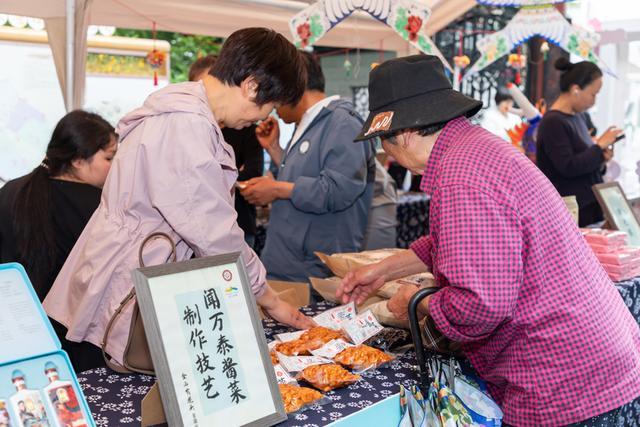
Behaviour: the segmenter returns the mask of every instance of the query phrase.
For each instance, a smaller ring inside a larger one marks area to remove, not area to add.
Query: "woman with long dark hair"
[[[602,212],[591,189],[592,185],[602,183],[605,164],[613,157],[613,145],[623,130],[611,126],[601,137],[592,138],[583,113],[595,104],[596,97],[602,86],[602,72],[598,66],[588,61],[573,64],[565,58],[559,58],[554,66],[562,72],[560,80],[561,93],[550,109],[543,117],[538,130],[537,143],[537,165],[553,184],[562,196],[575,195],[579,206],[579,225],[585,226],[602,220]]]
[[[57,124],[47,147],[46,156],[42,163],[27,175],[11,181],[0,189],[0,262],[19,262],[24,266],[40,300],[45,298],[62,266],[89,219],[100,203],[101,190],[117,148],[117,136],[113,127],[99,115],[76,109],[66,115]],[[94,357],[86,357],[86,352],[79,347],[92,345],[66,342],[63,338],[65,333],[63,326],[53,322],[64,348],[69,352],[76,370],[92,367],[102,358],[97,347],[93,347],[97,353]]]

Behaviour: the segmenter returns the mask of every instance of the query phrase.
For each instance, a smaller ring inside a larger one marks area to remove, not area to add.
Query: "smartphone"
[[[613,141],[616,142],[617,142],[627,137],[626,136],[625,134],[621,134]]]

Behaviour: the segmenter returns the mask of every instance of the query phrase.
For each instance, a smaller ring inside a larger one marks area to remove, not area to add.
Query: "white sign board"
[[[233,420],[233,425],[244,426],[271,425],[286,419],[267,345],[254,298],[249,286],[246,271],[237,253],[141,269],[133,271],[136,292],[155,369],[159,381],[161,396],[169,426],[206,426],[219,424],[220,420]]]

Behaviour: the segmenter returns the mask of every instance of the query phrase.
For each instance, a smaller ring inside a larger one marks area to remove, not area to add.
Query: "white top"
[[[512,113],[508,112],[506,116],[499,111],[496,106],[494,106],[487,109],[483,114],[480,124],[483,128],[491,132],[505,140],[511,143],[511,140],[508,135],[507,130],[514,128],[517,125],[522,122],[522,119],[518,116]]]
[[[308,127],[313,121],[323,108],[327,106],[332,102],[339,99],[340,97],[338,94],[333,96],[327,97],[319,101],[307,110],[302,117],[298,126],[297,126],[292,139],[287,149],[288,153]]]

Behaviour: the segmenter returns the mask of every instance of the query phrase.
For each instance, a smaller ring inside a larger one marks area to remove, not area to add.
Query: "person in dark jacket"
[[[292,139],[284,150],[279,146],[279,128],[275,118],[269,118],[258,126],[258,139],[279,167],[276,180],[267,176],[250,180],[241,192],[250,203],[261,205],[272,203],[266,242],[261,258],[267,270],[267,277],[279,280],[306,282],[309,277],[326,277],[330,273],[314,253],[319,252],[330,254],[341,252],[353,252],[361,250],[368,222],[368,213],[372,202],[375,173],[375,152],[371,144],[358,145],[351,142],[363,124],[351,103],[336,96],[326,97],[324,90],[324,77],[319,63],[310,54],[303,52],[307,72],[307,87],[301,100],[295,105],[286,105],[277,109],[281,119],[288,123],[296,123],[296,129]]]
[[[264,155],[263,150],[256,137],[256,124],[239,130],[226,127],[220,124],[224,139],[233,149],[238,170],[238,181],[242,182],[262,175],[264,167]],[[247,202],[236,188],[235,201],[235,208],[238,215],[237,220],[238,225],[244,232],[246,241],[249,246],[254,247],[256,228],[256,210],[255,206]],[[201,80],[203,76],[207,75],[215,63],[217,57],[213,55],[207,55],[196,60],[189,69],[189,81],[196,81]]]
[[[575,195],[579,206],[579,225],[584,226],[598,222],[603,219],[601,208],[598,204],[591,187],[602,182],[605,165],[613,156],[613,146],[618,136],[622,134],[622,130],[612,126],[599,137],[592,138],[582,113],[595,105],[596,96],[602,87],[602,73],[598,66],[588,61],[572,64],[565,58],[559,58],[555,64],[556,68],[562,71],[560,82],[561,94],[544,116],[539,126],[537,139],[537,165],[553,184],[561,196]]]
[[[64,263],[85,226],[100,203],[101,191],[117,149],[117,136],[113,127],[99,115],[76,109],[64,116],[57,124],[47,147],[45,160],[29,174],[11,181],[0,189],[0,262],[18,262],[23,265],[41,301],[45,298]],[[78,372],[104,365],[100,349],[88,343],[76,343],[65,340],[66,329],[60,324],[52,320],[54,328],[62,343],[62,347],[68,352],[74,367]]]

